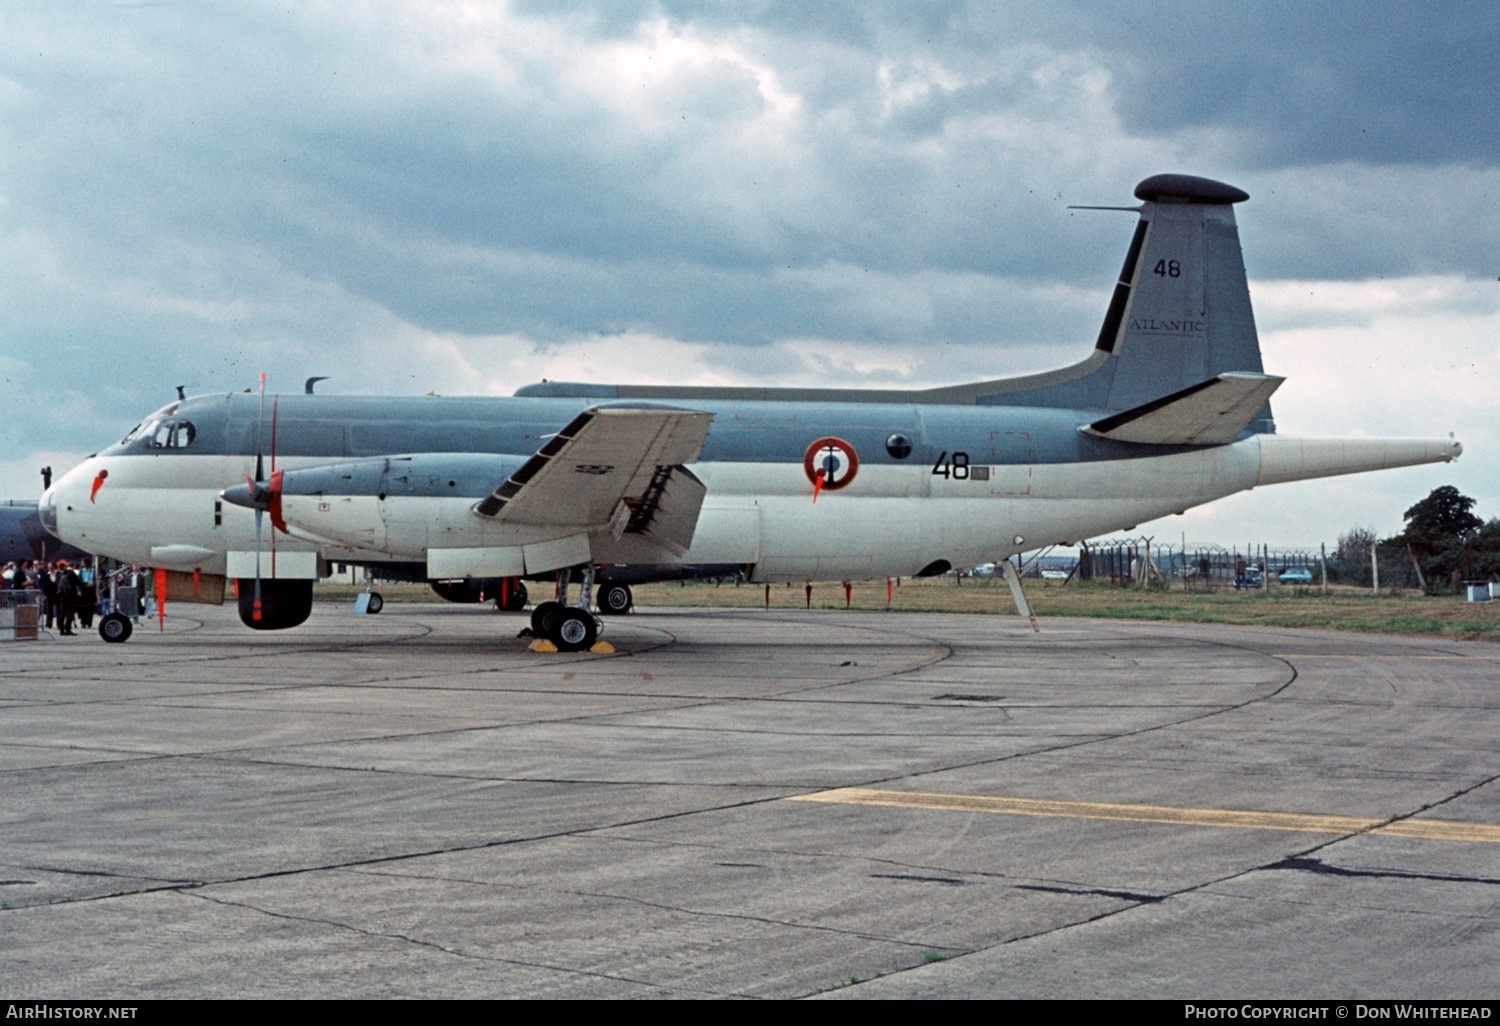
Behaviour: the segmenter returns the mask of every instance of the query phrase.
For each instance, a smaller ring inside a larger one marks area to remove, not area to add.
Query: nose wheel
[[[101,618],[98,627],[98,633],[105,642],[116,643],[123,643],[130,637],[133,631],[133,625],[130,618],[120,613],[110,613]]]

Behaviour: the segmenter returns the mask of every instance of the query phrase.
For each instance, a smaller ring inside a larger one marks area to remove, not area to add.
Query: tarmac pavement
[[[1500,998],[1500,646],[1433,639],[1178,624],[1048,619],[1036,635],[1020,618],[859,612],[641,611],[606,623],[616,654],[533,654],[514,636],[525,620],[475,607],[390,604],[376,617],[321,603],[307,626],[283,633],[249,632],[228,608],[177,605],[122,646],[90,636],[0,644],[0,989],[5,999],[260,997],[1056,997],[1436,999]]]

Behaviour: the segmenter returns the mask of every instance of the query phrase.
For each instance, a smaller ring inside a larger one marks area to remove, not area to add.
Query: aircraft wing
[[[1098,420],[1083,428],[1086,433],[1119,441],[1148,444],[1171,444],[1212,445],[1233,442],[1262,408],[1272,394],[1285,379],[1277,376],[1245,372],[1226,372],[1216,377],[1129,410]]]
[[[691,543],[706,488],[683,464],[697,460],[713,416],[709,413],[661,407],[605,407],[586,409],[549,440],[489,496],[474,506],[477,513],[508,523],[571,527],[592,531],[606,528],[617,543],[627,534],[681,556]]]

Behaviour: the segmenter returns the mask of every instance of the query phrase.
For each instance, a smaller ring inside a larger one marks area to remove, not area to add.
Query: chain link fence
[[[1485,567],[1475,565],[1473,574],[1465,574],[1463,567],[1444,573],[1425,572],[1418,558],[1404,545],[1378,545],[1351,550],[1330,552],[1325,546],[1307,547],[1263,545],[1227,546],[1214,544],[1160,545],[1147,538],[1088,541],[1079,546],[1076,562],[1066,566],[1066,578],[1122,587],[1157,587],[1207,591],[1222,590],[1348,587],[1386,591],[1412,590],[1433,593],[1461,593],[1477,582],[1487,582],[1496,575],[1483,572]]]
[[[1188,590],[1204,590],[1323,586],[1324,552],[1319,548],[1259,546],[1234,547],[1213,544],[1155,545],[1150,539],[1110,540],[1083,543],[1080,547],[1076,575],[1078,579],[1119,586],[1183,587]]]

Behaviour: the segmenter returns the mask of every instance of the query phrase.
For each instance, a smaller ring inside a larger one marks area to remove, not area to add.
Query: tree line
[[[1330,554],[1328,564],[1329,580],[1369,586],[1372,582],[1371,547],[1375,545],[1383,585],[1401,583],[1395,574],[1409,570],[1417,585],[1430,592],[1458,591],[1465,581],[1500,579],[1500,517],[1484,521],[1473,512],[1477,500],[1461,494],[1455,486],[1438,487],[1404,513],[1405,529],[1391,537],[1380,540],[1372,530],[1357,526],[1339,537],[1335,552]],[[1387,567],[1396,572],[1387,578]]]

